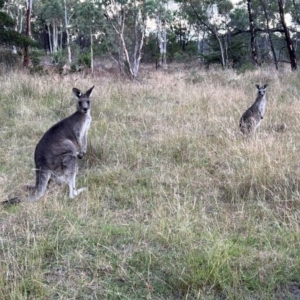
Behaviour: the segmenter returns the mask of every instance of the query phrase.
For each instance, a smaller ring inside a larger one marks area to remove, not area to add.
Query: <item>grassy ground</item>
[[[300,299],[300,201],[299,186],[300,108],[299,104],[300,74],[287,71],[276,72],[272,69],[258,70],[242,74],[232,71],[179,69],[165,73],[145,69],[141,74],[141,84],[122,81],[113,76],[89,77],[83,78],[79,75],[59,77],[36,77],[18,73],[2,74],[0,96],[0,198],[4,200],[14,196],[26,196],[22,186],[35,183],[33,153],[38,140],[49,127],[75,110],[75,101],[70,90],[75,87],[85,90],[94,84],[95,88],[92,99],[92,123],[89,133],[89,146],[87,155],[79,164],[77,187],[87,186],[89,190],[71,201],[66,186],[57,187],[47,192],[46,196],[36,203],[25,203],[8,208],[0,207],[0,299],[209,299]],[[267,112],[255,137],[251,139],[240,137],[238,122],[242,114],[255,100],[257,83],[269,83]]]

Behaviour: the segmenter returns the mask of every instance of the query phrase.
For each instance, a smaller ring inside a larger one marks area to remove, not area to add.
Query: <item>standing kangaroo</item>
[[[257,90],[258,90],[256,99],[252,106],[245,111],[241,118],[239,123],[240,129],[243,134],[254,134],[256,130],[259,126],[265,114],[266,102],[266,90],[268,85],[266,84],[262,86],[256,85]]]
[[[69,197],[73,198],[86,189],[82,188],[76,190],[75,185],[75,181],[77,170],[77,157],[81,159],[86,152],[87,148],[87,133],[91,122],[90,107],[90,99],[94,86],[83,94],[78,88],[73,88],[74,95],[78,98],[77,105],[77,111],[70,116],[53,125],[42,137],[36,146],[34,156],[36,175],[36,181],[33,194],[27,198],[26,201],[36,201],[44,195],[49,181],[53,180],[59,183],[66,182],[69,186]],[[20,202],[20,198],[14,198],[1,203],[13,204]]]

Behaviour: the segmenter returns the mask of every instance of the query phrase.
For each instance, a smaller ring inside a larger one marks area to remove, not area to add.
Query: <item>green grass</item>
[[[92,122],[88,137],[89,143],[87,155],[79,162],[78,187],[86,186],[89,190],[73,200],[68,199],[67,186],[54,187],[38,203],[22,203],[17,206],[0,208],[0,299],[177,299],[298,299],[300,271],[300,223],[299,162],[300,132],[298,96],[300,92],[299,74],[286,71],[276,72],[271,69],[263,69],[241,74],[231,71],[174,70],[167,73],[141,69],[141,84],[118,80],[110,77],[76,78],[72,75],[63,77],[53,76],[36,77],[17,72],[1,75],[0,146],[0,196],[3,200],[15,196],[25,197],[24,185],[33,185],[35,179],[33,153],[38,140],[49,127],[75,110],[75,103],[71,91],[74,86],[84,90],[94,84],[95,88],[92,98]],[[253,139],[243,138],[238,129],[239,118],[255,99],[255,83],[269,83],[266,115]]]

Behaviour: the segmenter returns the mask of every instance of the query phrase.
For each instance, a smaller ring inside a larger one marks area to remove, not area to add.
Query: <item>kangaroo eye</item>
[[[80,101],[77,103],[81,106],[82,105],[82,101]]]
[[[88,99],[87,104],[90,104],[90,101]]]

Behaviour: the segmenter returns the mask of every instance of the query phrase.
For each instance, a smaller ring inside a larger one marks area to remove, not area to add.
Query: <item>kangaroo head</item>
[[[92,87],[84,93],[82,93],[80,89],[74,88],[72,90],[74,95],[78,98],[77,107],[77,111],[84,113],[86,113],[90,110],[91,104],[90,106],[90,101],[89,97],[91,96],[94,86]]]
[[[266,91],[266,90],[268,86],[267,84],[261,86],[257,84],[256,83],[256,87],[258,91],[258,96],[263,97],[265,95]]]

